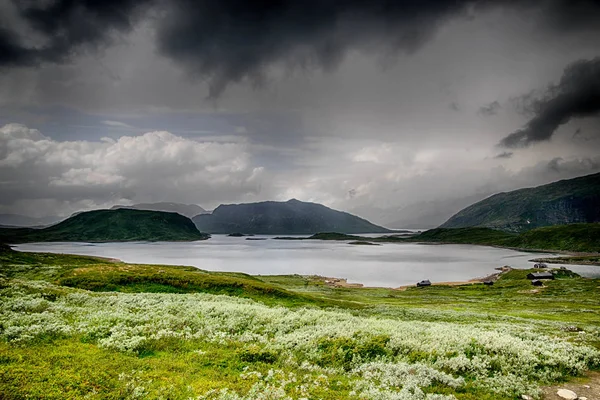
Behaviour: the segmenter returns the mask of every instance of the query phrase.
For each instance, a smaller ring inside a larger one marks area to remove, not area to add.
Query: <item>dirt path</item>
[[[600,372],[591,371],[587,373],[585,377],[575,379],[574,381],[553,386],[542,388],[543,392],[543,400],[563,400],[556,394],[559,389],[567,389],[576,393],[580,399],[585,397],[589,400],[600,400]]]

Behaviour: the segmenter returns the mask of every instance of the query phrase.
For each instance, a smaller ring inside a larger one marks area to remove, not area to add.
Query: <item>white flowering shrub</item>
[[[167,341],[195,340],[219,345],[234,345],[242,349],[239,354],[250,362],[276,363],[293,367],[299,375],[290,376],[276,370],[265,375],[255,371],[244,371],[242,378],[252,380],[251,392],[240,394],[226,388],[206,393],[201,399],[283,399],[309,397],[310,390],[331,390],[333,377],[342,374],[350,380],[356,399],[395,399],[450,400],[454,396],[431,393],[436,387],[455,389],[470,385],[509,397],[526,393],[535,395],[538,385],[600,365],[600,353],[590,346],[547,335],[521,325],[501,322],[474,324],[451,322],[435,322],[356,316],[344,311],[271,307],[246,299],[205,294],[96,293],[60,288],[62,294],[50,299],[43,297],[50,292],[60,292],[57,287],[41,282],[11,281],[0,289],[0,339],[18,345],[30,342],[75,336],[104,348],[132,354],[142,354]],[[144,397],[145,384],[130,379],[129,397]]]

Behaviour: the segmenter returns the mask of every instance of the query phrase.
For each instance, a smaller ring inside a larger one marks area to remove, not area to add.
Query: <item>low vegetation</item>
[[[461,399],[518,399],[523,393],[538,397],[540,385],[553,383],[600,367],[600,297],[592,295],[600,282],[563,272],[542,288],[533,288],[525,276],[527,271],[513,270],[501,276],[494,286],[474,285],[410,288],[405,290],[340,288],[329,287],[318,277],[288,276],[253,276],[230,273],[212,273],[186,267],[130,265],[99,258],[16,252],[3,247],[0,251],[0,397],[4,399],[36,398],[57,399],[71,398],[256,399],[421,399],[438,400]]]

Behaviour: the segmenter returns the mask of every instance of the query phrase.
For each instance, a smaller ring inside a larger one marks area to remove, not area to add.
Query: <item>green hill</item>
[[[510,242],[513,247],[532,249],[547,249],[563,251],[582,252],[600,252],[600,223],[591,223],[589,224],[582,224],[560,225],[540,228],[522,233]]]
[[[499,193],[465,208],[439,227],[444,228],[483,227],[513,232],[520,232],[546,226],[580,223],[600,222],[600,173],[567,180],[563,180],[534,188],[522,189],[504,193]]]
[[[380,226],[375,225],[366,220],[348,213],[334,210],[320,204],[304,202],[293,199],[286,202],[279,202],[269,201],[265,202],[231,205],[221,205],[214,210],[212,214],[198,215],[192,219],[200,231],[211,233],[224,234],[235,232],[241,232],[245,234],[314,234],[320,232],[358,233],[383,233],[392,231]]]
[[[80,213],[56,225],[42,229],[0,229],[0,242],[12,243],[27,242],[72,241],[97,242],[120,241],[187,241],[208,239],[208,235],[200,232],[189,218],[176,213],[123,209],[114,210],[99,210]]]
[[[600,252],[600,223],[591,223],[589,224],[572,224],[538,228],[518,234],[505,232],[488,228],[436,228],[407,239],[408,241],[423,242],[490,245],[535,250],[561,251],[578,252]]]

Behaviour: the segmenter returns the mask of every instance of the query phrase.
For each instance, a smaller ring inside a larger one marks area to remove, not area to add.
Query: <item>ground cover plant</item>
[[[512,271],[502,276],[492,288],[480,284],[452,287],[411,288],[406,290],[331,288],[315,277],[291,276],[251,276],[243,274],[212,273],[185,267],[132,265],[87,257],[12,252],[4,249],[0,255],[0,397],[9,399],[26,398],[61,398],[266,399],[517,399],[523,394],[538,396],[540,385],[558,382],[600,367],[600,282],[564,272],[541,288],[533,288],[525,277],[526,271]]]

